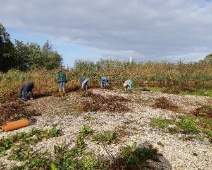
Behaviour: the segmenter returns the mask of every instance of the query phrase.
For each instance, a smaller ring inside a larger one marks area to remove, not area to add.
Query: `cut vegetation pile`
[[[37,120],[32,116],[38,116],[42,115],[34,110],[33,111],[29,111],[26,109],[27,105],[27,104],[16,101],[13,102],[7,103],[2,104],[0,107],[0,114],[1,112],[0,119],[0,126],[1,126],[6,123],[12,121],[18,120],[24,118],[25,118],[31,121],[31,122],[35,122]]]
[[[126,102],[129,102],[129,100],[123,97],[118,96],[114,96],[110,95],[106,97],[103,96],[99,94],[95,94],[91,91],[81,92],[81,96],[90,99],[82,102],[77,106],[77,111],[82,112],[86,112],[90,111],[93,112],[100,111],[117,112],[125,112],[130,111],[129,107],[127,107]]]
[[[168,100],[164,97],[162,97],[155,100],[157,101],[153,104],[153,108],[157,108],[170,110],[173,111],[178,111],[179,110],[178,106]]]
[[[204,106],[202,106],[198,108],[192,112],[193,115],[201,117],[212,118],[212,106],[206,105]]]

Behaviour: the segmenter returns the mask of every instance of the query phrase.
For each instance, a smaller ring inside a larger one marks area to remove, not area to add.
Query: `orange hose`
[[[29,121],[26,119],[23,119],[19,120],[7,123],[3,125],[2,126],[2,130],[5,131],[10,131],[24,127],[29,125]]]

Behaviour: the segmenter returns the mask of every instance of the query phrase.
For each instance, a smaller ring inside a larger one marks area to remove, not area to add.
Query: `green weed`
[[[198,133],[199,131],[197,127],[196,128],[195,119],[193,117],[189,116],[183,116],[181,120],[179,121],[181,122],[177,122],[176,125],[181,129],[183,129],[183,132],[186,133]]]
[[[203,133],[207,136],[212,143],[212,119],[210,119],[203,117],[200,118],[189,115],[185,116],[179,116],[179,121],[166,119],[157,118],[151,119],[150,125],[152,126],[156,126],[163,129],[164,132],[175,133],[193,134],[197,134],[195,135],[198,136],[198,134]]]
[[[53,127],[53,128],[46,130],[32,129],[30,132],[26,133],[22,132],[12,136],[5,138],[0,139],[0,156],[4,156],[5,151],[11,148],[12,148],[11,154],[9,157],[12,159],[17,160],[21,159],[21,160],[28,156],[30,151],[31,151],[29,145],[33,145],[43,140],[44,139],[46,139],[59,136],[62,135],[61,131]]]
[[[115,158],[111,160],[100,158],[97,159],[92,153],[88,155],[88,153],[85,154],[84,151],[86,148],[85,141],[86,135],[83,135],[83,130],[81,130],[76,140],[75,146],[71,149],[69,149],[67,144],[63,144],[59,146],[54,146],[54,158],[51,157],[49,153],[45,153],[45,158],[42,153],[30,154],[31,151],[29,146],[27,150],[19,150],[19,152],[24,152],[28,153],[22,156],[25,156],[21,159],[26,161],[20,166],[16,166],[10,169],[13,170],[32,169],[44,169],[59,170],[74,169],[83,170],[87,169],[91,170],[102,169],[100,170],[117,169],[144,169],[150,166],[146,161],[150,159],[154,161],[158,161],[158,156],[157,149],[153,148],[150,144],[149,147],[137,147],[137,143],[135,142],[130,146],[128,146],[121,148],[121,153]],[[20,160],[20,155],[19,158]]]
[[[161,128],[167,128],[168,126],[169,125],[174,123],[174,121],[172,120],[167,119],[163,119],[153,118],[152,120],[151,118],[151,122],[150,125],[153,126],[157,126]]]
[[[121,152],[119,156],[115,159],[111,166],[112,169],[119,169],[121,166],[123,170],[124,169],[145,169],[149,168],[147,162],[147,160],[159,161],[157,151],[157,149],[150,147],[152,146],[146,147],[141,147],[143,148],[137,147],[137,142],[135,142],[131,145],[133,146],[128,146],[121,148]]]
[[[117,139],[117,134],[113,131],[109,131],[104,133],[98,134],[97,134],[93,137],[93,141],[101,142],[105,142],[110,143],[115,142]]]
[[[83,136],[87,136],[87,135],[92,133],[93,131],[89,126],[85,125],[83,125],[83,127],[80,132]]]

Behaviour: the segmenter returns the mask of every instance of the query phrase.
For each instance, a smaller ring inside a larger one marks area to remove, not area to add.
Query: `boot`
[[[66,91],[65,93],[65,88],[62,88],[63,95],[65,95]]]
[[[85,88],[85,90],[88,90],[88,85],[86,83]]]
[[[61,97],[62,95],[62,90],[63,89],[59,88],[59,93]]]

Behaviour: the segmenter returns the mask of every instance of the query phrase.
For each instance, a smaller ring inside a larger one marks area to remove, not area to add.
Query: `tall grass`
[[[116,60],[100,60],[97,62],[79,60],[75,62],[74,67],[69,69],[64,70],[67,75],[68,82],[67,86],[69,90],[79,88],[80,86],[77,80],[82,77],[89,77],[90,81],[90,85],[93,84],[99,84],[101,76],[107,76],[114,87],[120,87],[126,79],[133,79],[133,87],[152,86],[168,87],[179,86],[186,86],[191,85],[197,87],[201,86],[203,88],[212,88],[212,65],[205,63],[201,62],[195,63],[186,63],[180,62],[176,63],[160,62],[135,63],[123,62]],[[34,81],[35,85],[35,93],[41,95],[49,95],[58,91],[57,82],[57,73],[58,69],[48,71],[44,69],[40,69],[35,71],[23,72],[16,70],[10,70],[6,73],[0,73],[0,100],[4,100],[9,94],[9,96],[13,95],[17,93],[22,83],[26,81]]]
[[[123,81],[129,78],[133,80],[135,86],[141,86],[142,84],[146,84],[152,86],[154,85],[159,86],[168,86],[172,85],[172,86],[176,85],[181,86],[189,85],[198,86],[211,87],[212,83],[212,65],[205,63],[185,63],[181,62],[175,63],[162,62],[158,63],[159,62],[136,63],[122,62],[115,60],[101,60],[96,63],[89,61],[80,61],[80,60],[75,63],[75,67],[69,72],[72,78],[83,76],[88,76],[92,82],[98,82],[101,76],[106,76],[110,79],[112,83],[117,84],[122,84]]]

